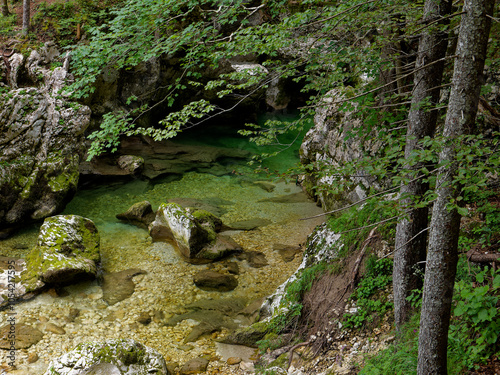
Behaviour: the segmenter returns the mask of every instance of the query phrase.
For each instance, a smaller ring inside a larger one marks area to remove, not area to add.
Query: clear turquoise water
[[[249,160],[234,159],[227,162],[237,165],[235,173],[222,176],[215,176],[205,173],[188,172],[179,180],[173,181],[171,176],[158,177],[152,181],[141,179],[132,180],[127,182],[119,181],[103,184],[92,184],[90,188],[82,187],[61,214],[75,214],[89,218],[95,222],[104,240],[118,237],[122,238],[141,230],[130,225],[122,223],[115,218],[116,214],[123,212],[135,203],[144,200],[150,201],[155,209],[169,198],[188,198],[213,201],[224,200],[232,203],[220,206],[226,213],[222,218],[226,223],[258,217],[276,221],[276,216],[296,217],[293,213],[282,212],[285,205],[279,205],[270,211],[256,201],[281,194],[288,194],[282,189],[278,189],[272,194],[251,183],[257,180],[277,180],[278,176],[298,163],[300,142],[296,141],[289,146],[258,146],[246,137],[238,134],[236,127],[220,126],[215,125],[205,126],[201,125],[180,135],[173,140],[177,143],[243,149],[256,155],[265,152],[281,151],[278,155],[264,160],[262,165],[269,173],[256,173],[258,164],[248,165]],[[29,225],[7,240],[0,241],[0,255],[23,256],[35,245],[39,225]],[[263,124],[267,120],[279,120],[291,122],[297,119],[296,114],[266,114],[259,117],[259,124]],[[282,144],[302,139],[306,129],[302,132],[279,137]]]
[[[270,294],[296,270],[301,261],[299,255],[291,262],[285,262],[274,248],[276,243],[294,246],[303,244],[307,236],[322,219],[299,220],[323,212],[313,202],[305,200],[293,203],[273,203],[269,198],[301,193],[301,188],[292,183],[274,179],[275,189],[267,192],[258,182],[265,176],[254,174],[250,166],[236,160],[239,165],[238,172],[221,176],[190,171],[174,181],[168,176],[150,181],[138,179],[125,182],[113,182],[81,189],[62,213],[81,215],[94,221],[101,236],[101,249],[102,267],[105,272],[113,272],[133,268],[144,269],[147,274],[135,279],[136,291],[130,298],[108,307],[102,300],[102,290],[96,282],[80,284],[65,288],[69,295],[57,298],[47,293],[37,296],[34,300],[15,306],[19,316],[32,324],[39,324],[40,316],[64,328],[68,334],[47,336],[42,341],[29,349],[29,353],[36,353],[41,359],[28,367],[30,374],[38,375],[44,373],[45,363],[84,342],[115,338],[133,338],[157,350],[169,361],[183,363],[189,359],[206,355],[215,356],[215,345],[211,336],[197,341],[189,351],[183,350],[183,341],[195,323],[186,320],[174,327],[168,327],[156,322],[143,326],[135,321],[139,313],[146,312],[152,315],[160,311],[169,316],[185,312],[184,306],[197,300],[227,298],[243,298],[250,302]],[[198,271],[210,266],[223,269],[222,262],[211,265],[191,265],[181,260],[171,245],[162,243],[152,243],[147,231],[119,221],[115,215],[124,211],[138,201],[149,200],[155,209],[162,203],[173,198],[189,198],[216,206],[224,223],[229,224],[239,221],[258,218],[267,220],[270,224],[253,231],[235,231],[231,236],[247,251],[258,251],[264,253],[269,264],[262,268],[251,268],[247,262],[233,259],[241,267],[236,290],[224,293],[202,291],[193,284],[193,277]],[[205,134],[199,132],[197,137],[181,138],[175,141],[225,147],[238,147],[253,151],[257,147],[232,131],[215,134],[213,130]],[[30,226],[11,238],[0,242],[0,255],[24,256],[35,245],[39,226]],[[266,160],[266,167],[270,169],[286,170],[298,161],[298,144],[280,154],[278,158]],[[64,320],[70,308],[80,308],[81,318],[72,324]],[[123,317],[111,321],[106,318],[115,313]],[[5,321],[6,315],[0,311],[0,323]]]

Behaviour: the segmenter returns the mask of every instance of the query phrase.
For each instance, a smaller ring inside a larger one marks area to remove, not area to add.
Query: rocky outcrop
[[[109,340],[104,342],[84,343],[79,345],[72,351],[65,354],[58,358],[51,361],[44,375],[73,375],[96,374],[119,375],[147,375],[151,374],[162,375],[169,375],[164,358],[155,350],[131,339],[119,339],[117,340]]]
[[[224,165],[219,162],[229,159],[247,160],[250,156],[250,152],[244,150],[200,145],[194,146],[179,144],[168,140],[156,142],[149,137],[132,137],[122,140],[117,154],[108,154],[93,158],[90,162],[85,161],[80,164],[80,173],[88,177],[97,176],[114,176],[141,175],[149,179],[164,175],[181,175],[189,171],[195,171],[220,175],[232,174],[233,167]]]
[[[194,210],[186,209],[175,203],[167,203],[161,205],[157,211],[155,219],[149,226],[149,231],[153,241],[166,241],[172,243],[176,248],[183,259],[191,263],[207,263],[221,258],[231,253],[241,250],[241,247],[229,237],[216,233],[222,229],[222,224],[221,220],[209,212],[202,210]]]
[[[345,200],[352,202],[362,199],[366,196],[364,190],[370,186],[376,185],[375,179],[362,170],[358,170],[355,177],[351,178],[356,186],[342,197],[328,193],[329,187],[336,180],[335,173],[338,168],[348,163],[358,160],[363,156],[363,152],[375,153],[381,146],[374,135],[363,141],[357,136],[352,134],[353,130],[363,126],[362,120],[353,113],[340,110],[340,99],[344,96],[339,90],[331,90],[323,99],[323,104],[317,108],[314,118],[314,127],[306,134],[300,149],[300,155],[301,163],[305,165],[314,165],[315,172],[303,176],[302,184],[310,195],[318,199],[324,209],[329,210],[334,208]]]
[[[84,152],[84,132],[90,122],[90,108],[70,101],[60,90],[72,79],[67,70],[67,57],[62,66],[52,70],[47,66],[56,54],[53,47],[49,45],[39,52],[33,51],[25,63],[21,54],[14,54],[10,57],[11,67],[9,78],[10,87],[0,89],[0,228],[13,227],[53,215],[61,211],[76,191],[79,176],[78,167]],[[21,87],[25,80],[40,87]]]
[[[33,248],[26,258],[27,268],[21,275],[21,280],[28,292],[37,290],[46,285],[62,285],[78,281],[87,278],[96,276],[98,263],[100,259],[100,239],[97,229],[91,220],[75,215],[60,215],[45,219],[44,223],[40,229],[37,245]]]

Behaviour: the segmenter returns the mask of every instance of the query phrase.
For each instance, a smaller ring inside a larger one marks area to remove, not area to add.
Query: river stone
[[[194,258],[203,247],[208,243],[215,240],[215,233],[210,233],[197,222],[193,215],[179,205],[174,203],[167,203],[160,206],[157,212],[155,219],[150,226],[150,234],[154,241],[166,240],[172,242],[176,245],[177,249],[182,256],[187,259]]]
[[[296,255],[301,253],[303,251],[302,250],[301,246],[296,246],[281,244],[274,244],[273,246],[273,250],[278,252],[282,258],[284,262],[289,262],[293,261]]]
[[[269,198],[259,200],[258,202],[264,202],[283,203],[287,204],[294,203],[304,203],[309,202],[309,197],[308,199],[307,195],[302,192],[297,192],[299,193],[296,193]]]
[[[143,270],[133,268],[135,269],[129,269],[113,273],[104,274],[102,287],[103,293],[103,300],[110,305],[113,305],[131,296],[135,290],[135,284],[133,281],[133,277],[141,274],[146,274],[147,272]]]
[[[97,272],[97,264],[100,260],[100,238],[97,229],[91,220],[75,215],[58,215],[46,219],[41,227],[36,246],[31,251],[26,258],[27,268],[21,275],[21,280],[26,286],[27,291],[32,291],[39,288],[39,283],[59,285],[80,281],[82,278],[95,277]]]
[[[51,361],[44,375],[90,375],[103,374],[112,375],[116,374],[123,375],[147,375],[151,374],[164,375],[169,375],[165,361],[159,352],[132,339],[116,339],[103,342],[83,343],[78,345],[74,350],[63,355]]]
[[[222,205],[230,205],[234,203],[232,202],[219,199],[214,199],[208,198],[203,200],[191,198],[173,198],[166,201],[169,203],[175,203],[185,208],[195,208],[193,209],[208,211],[214,215],[219,216],[224,215],[227,211],[226,209],[219,207]]]
[[[116,218],[120,220],[125,221],[142,228],[147,229],[149,225],[153,222],[155,218],[155,214],[149,201],[143,201],[134,204],[125,212],[116,215]]]
[[[276,185],[271,182],[267,181],[255,181],[254,184],[255,185],[268,192],[273,192],[276,187]]]
[[[39,342],[43,338],[43,333],[37,329],[31,326],[21,323],[17,322],[13,319],[12,326],[9,322],[5,325],[0,328],[0,348],[2,349],[11,350],[12,339],[8,336],[14,334],[15,334],[14,347],[16,350],[21,349],[26,349]]]
[[[255,218],[253,219],[246,220],[235,222],[234,222],[228,225],[231,229],[242,230],[250,231],[251,230],[271,224],[273,222],[267,219],[259,218]]]
[[[257,251],[246,251],[238,255],[238,259],[243,260],[247,260],[248,263],[251,267],[256,268],[261,268],[268,265],[269,264],[266,257],[264,253]]]
[[[79,178],[78,166],[82,159],[85,151],[85,130],[89,126],[91,112],[89,107],[71,101],[59,91],[71,77],[64,66],[53,69],[43,65],[47,59],[33,50],[26,63],[28,76],[36,81],[36,87],[26,87],[26,81],[18,89],[16,83],[12,81],[11,90],[0,94],[0,167],[0,227],[4,228],[21,226],[33,221],[37,221],[60,212],[76,191]]]
[[[197,273],[194,277],[194,282],[196,286],[203,290],[214,291],[219,291],[221,292],[234,290],[238,286],[238,281],[234,275],[224,274],[214,271],[208,270],[204,270]]]
[[[209,362],[207,359],[203,358],[194,358],[185,363],[182,367],[179,374],[184,375],[195,374],[204,373],[207,369]]]
[[[197,254],[195,258],[191,259],[191,263],[205,263],[211,261],[217,260],[232,254],[237,253],[242,251],[242,247],[235,241],[231,238],[225,235],[217,235],[215,242],[206,246]]]

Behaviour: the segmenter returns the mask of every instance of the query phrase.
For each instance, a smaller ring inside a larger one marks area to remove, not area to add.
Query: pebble
[[[241,358],[237,357],[229,357],[226,362],[227,362],[228,365],[234,365],[239,364],[242,360]]]

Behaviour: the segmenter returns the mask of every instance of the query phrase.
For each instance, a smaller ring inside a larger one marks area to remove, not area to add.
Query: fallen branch
[[[364,241],[363,246],[358,257],[355,262],[353,270],[351,274],[351,279],[350,283],[347,288],[352,287],[354,287],[355,281],[358,275],[361,262],[362,259],[365,253],[365,251],[368,245],[374,238],[378,237],[379,236],[375,235],[375,231],[379,227],[377,226],[371,230],[366,240]]]
[[[470,250],[467,254],[467,260],[472,262],[479,263],[483,263],[500,262],[500,253],[481,253],[474,250]]]

